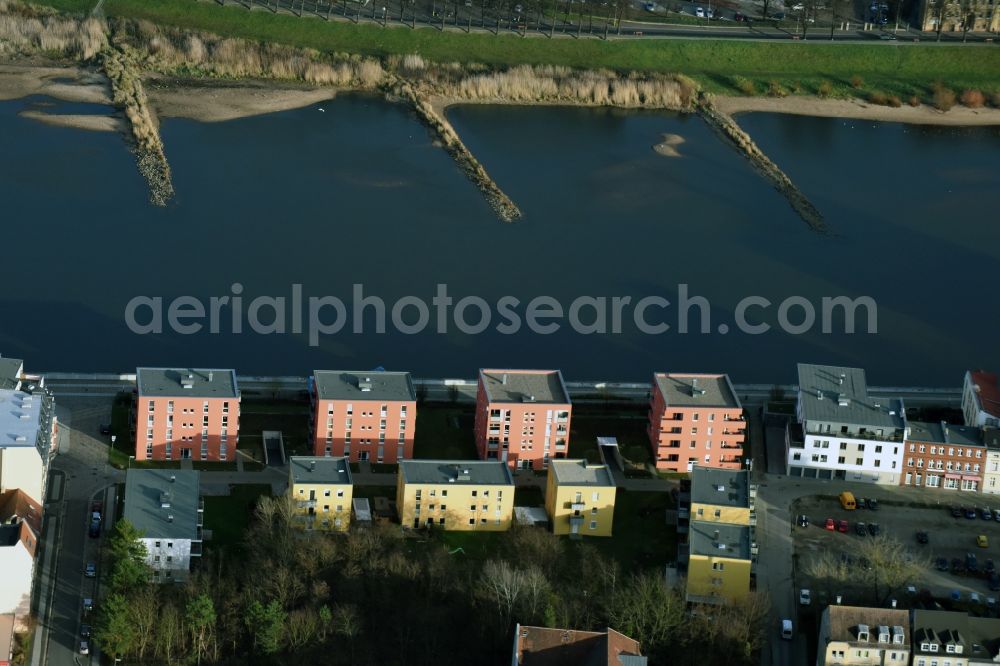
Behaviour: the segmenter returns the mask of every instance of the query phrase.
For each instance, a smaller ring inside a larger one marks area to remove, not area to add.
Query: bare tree
[[[862,572],[862,578],[872,586],[876,603],[882,604],[897,590],[904,584],[919,577],[929,566],[928,558],[914,556],[897,540],[884,536],[863,540],[858,550],[859,555],[867,560],[870,566],[868,570]]]
[[[139,660],[143,662],[147,650],[151,648],[154,637],[154,628],[158,627],[160,606],[155,589],[151,586],[147,586],[129,598],[129,616],[137,631],[137,636],[135,648],[135,653]]]
[[[480,579],[480,588],[483,595],[495,604],[500,620],[501,628],[506,629],[510,625],[515,610],[522,596],[526,592],[527,584],[524,572],[512,566],[506,560],[489,560],[484,564]]]

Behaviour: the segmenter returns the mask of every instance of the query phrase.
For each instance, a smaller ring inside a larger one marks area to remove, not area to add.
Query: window
[[[857,458],[855,464],[859,466],[863,465],[863,458]]]
[[[722,562],[714,562],[712,566],[713,570],[720,571],[724,570],[724,563]]]
[[[591,521],[590,524],[590,528],[591,530],[595,530],[597,527],[597,521]]]

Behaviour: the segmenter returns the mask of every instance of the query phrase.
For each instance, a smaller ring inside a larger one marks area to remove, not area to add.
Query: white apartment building
[[[806,364],[798,364],[798,380],[797,421],[790,434],[786,462],[788,475],[806,478],[835,479],[893,485],[899,484],[903,461],[905,422],[905,407],[899,399],[888,400],[869,397],[864,369]]]
[[[200,496],[200,475],[198,471],[162,469],[133,469],[129,470],[126,479],[123,517],[131,522],[143,535],[141,540],[147,551],[146,563],[153,568],[153,582],[182,582],[188,580],[191,557],[200,557],[202,542],[203,506]]]
[[[1000,427],[1000,389],[997,374],[980,370],[966,372],[963,385],[962,409],[966,425],[977,427],[987,426],[992,427]]]
[[[58,431],[54,399],[44,386],[43,378],[24,374],[22,361],[16,359],[0,358],[0,492],[16,489],[20,489],[36,502],[43,505],[49,464],[56,452]]]

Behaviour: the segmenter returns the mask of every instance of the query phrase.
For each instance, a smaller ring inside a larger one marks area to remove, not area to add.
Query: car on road
[[[92,631],[91,625],[85,623],[80,625],[80,636],[84,638],[90,638]]]
[[[977,518],[977,510],[973,507],[967,507],[962,510],[964,510],[964,514],[967,519],[973,519]]]
[[[855,528],[857,536],[867,536],[867,531],[866,524],[862,522],[857,522]]]
[[[936,558],[935,566],[938,571],[947,572],[949,569],[949,563],[947,559],[943,557]]]
[[[842,533],[847,533],[848,531],[848,521],[846,520],[841,520],[839,521],[838,530]]]
[[[705,18],[706,16],[705,10],[701,7],[697,7],[695,11],[695,13],[696,17],[701,18]]]
[[[880,533],[880,526],[876,523],[868,523],[868,531],[871,536],[878,536]]]
[[[977,545],[981,548],[987,548],[989,544],[988,539],[986,535],[978,535],[976,539]]]
[[[919,544],[924,545],[929,544],[929,536],[928,532],[924,531],[918,531],[916,534],[916,539]]]
[[[951,516],[955,518],[959,518],[963,516],[963,511],[958,505],[954,505],[950,507]]]
[[[825,522],[825,529],[830,531],[834,531],[836,528],[835,523],[833,518],[827,518]]]
[[[85,639],[81,639],[79,647],[79,653],[82,655],[90,655],[90,650],[89,641]]]
[[[787,640],[791,640],[793,636],[793,624],[791,619],[781,619],[781,638]]]
[[[84,613],[90,613],[93,609],[93,598],[84,598],[82,602],[82,609]]]
[[[799,601],[800,605],[807,606],[811,605],[811,590],[804,588],[800,590]]]
[[[101,520],[99,516],[95,515],[91,519],[90,525],[88,531],[89,536],[92,538],[99,538],[101,531]]]
[[[991,508],[985,507],[980,510],[980,517],[984,520],[993,520],[993,514]]]
[[[877,511],[879,507],[878,502],[875,498],[872,498],[868,500],[868,509],[872,511]]]
[[[798,517],[797,522],[798,526],[803,528],[808,527],[810,523],[808,517],[801,513]]]
[[[96,577],[96,566],[94,562],[88,562],[85,567],[85,577],[92,578]]]

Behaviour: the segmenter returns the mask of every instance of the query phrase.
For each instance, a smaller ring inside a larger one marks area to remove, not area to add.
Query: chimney
[[[310,467],[309,471],[311,472],[315,470],[316,464],[315,460],[311,460],[310,463]]]
[[[167,518],[168,522],[173,522],[174,518],[173,514],[168,514]]]
[[[194,377],[192,373],[188,373],[187,375],[182,376],[180,381],[182,388],[187,389],[193,388],[194,382]]]
[[[176,476],[172,474],[170,477],[170,482],[173,483],[176,481]]]
[[[209,370],[208,377],[208,381],[211,382],[213,381],[214,377],[214,372],[210,371]]]
[[[838,382],[839,385],[843,385],[846,377],[845,373],[841,373]]]
[[[507,373],[504,373],[502,376],[502,385],[507,385],[508,381],[508,377]]]

